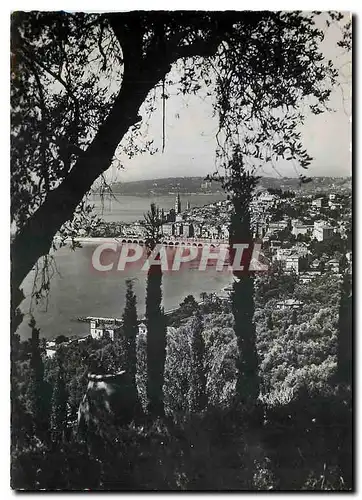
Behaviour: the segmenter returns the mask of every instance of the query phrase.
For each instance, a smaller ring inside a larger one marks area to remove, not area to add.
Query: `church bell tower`
[[[181,212],[181,205],[180,194],[178,193],[176,197],[175,204],[175,212],[176,214],[180,214]]]

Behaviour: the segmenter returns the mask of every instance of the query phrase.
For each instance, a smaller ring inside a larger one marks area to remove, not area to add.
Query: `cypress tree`
[[[162,272],[159,265],[152,265],[149,270],[147,279],[146,298],[147,347],[147,390],[149,402],[149,411],[152,416],[160,416],[164,415],[163,396],[164,370],[166,348],[166,323],[162,306],[162,293],[161,289],[162,281]]]
[[[58,443],[64,439],[67,427],[67,409],[68,395],[65,382],[63,359],[64,355],[60,347],[57,353],[56,359],[57,363],[57,370],[55,382],[53,390],[51,409],[51,436],[53,442]]]
[[[124,343],[125,351],[125,368],[127,375],[129,386],[129,403],[134,406],[134,412],[139,413],[141,409],[139,401],[136,380],[137,359],[136,342],[138,331],[138,327],[137,310],[136,306],[137,300],[133,290],[133,285],[132,280],[127,280],[126,302],[124,312],[122,317],[123,319]]]
[[[149,403],[148,411],[154,417],[164,415],[163,393],[164,373],[164,369],[166,350],[166,334],[167,328],[164,313],[162,306],[162,270],[160,265],[156,264],[152,264],[149,269],[147,278],[146,297],[147,350],[147,391]],[[149,256],[160,240],[160,230],[162,222],[159,216],[159,211],[154,204],[151,204],[151,210],[145,216],[144,226],[147,233],[147,245]]]
[[[237,145],[234,149],[233,155],[226,168],[226,176],[220,178],[222,185],[233,205],[233,210],[231,216],[229,234],[229,250],[231,262],[234,263],[236,251],[235,244],[249,244],[249,249],[244,249],[242,262],[236,262],[233,271],[234,281],[231,297],[234,320],[234,329],[239,349],[238,376],[236,389],[238,400],[245,403],[255,403],[259,393],[258,361],[256,347],[256,334],[253,319],[255,307],[254,300],[254,278],[250,273],[249,268],[252,252],[250,245],[252,241],[251,219],[250,212],[250,203],[259,178],[245,170],[240,149]],[[244,266],[242,270],[237,269],[239,265]]]
[[[46,386],[44,380],[44,367],[39,346],[39,336],[40,332],[36,325],[34,318],[32,317],[28,325],[32,328],[31,347],[30,370],[30,380],[28,390],[28,395],[29,409],[33,419],[34,432],[40,437],[44,437],[48,429],[47,412],[47,395]]]
[[[202,334],[203,330],[203,324],[201,314],[197,310],[191,324],[191,343],[190,347],[191,353],[191,370],[190,385],[188,397],[189,401],[189,409],[191,413],[198,413],[204,410],[207,404],[206,387],[206,379],[204,367],[205,347],[203,336]]]
[[[238,376],[236,389],[239,401],[246,403],[246,402],[255,403],[259,393],[258,362],[256,348],[256,341],[255,326],[253,322],[254,308],[254,300],[253,296],[254,290],[253,277],[245,275],[238,281],[234,282],[232,294],[232,309],[234,317],[234,329],[237,339],[239,349],[238,370]]]

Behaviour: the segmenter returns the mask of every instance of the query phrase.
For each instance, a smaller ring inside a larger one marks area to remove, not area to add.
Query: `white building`
[[[300,257],[306,257],[310,252],[307,245],[304,243],[298,242],[290,249],[292,253],[293,253],[299,256]]]
[[[296,237],[301,234],[301,235],[305,235],[313,232],[313,226],[311,225],[305,225],[301,222],[297,221],[293,221],[292,226],[292,234]]]
[[[140,324],[139,322],[138,329],[138,335],[147,335],[147,327],[145,323],[141,322]]]
[[[322,207],[323,199],[324,198],[317,198],[312,201],[312,206],[317,208],[321,208]]]
[[[278,261],[282,262],[286,272],[294,272],[299,275],[300,268],[301,258],[306,256],[309,252],[308,248],[302,244],[298,245],[298,244],[289,249],[277,248],[275,254],[272,258],[272,262]]]
[[[283,231],[281,230],[285,229],[288,225],[287,221],[281,221],[277,222],[274,222],[269,224],[268,227],[268,232]]]
[[[339,273],[339,261],[336,259],[332,259],[327,262],[326,263],[326,268],[334,273]]]
[[[304,284],[309,283],[320,276],[321,276],[321,271],[314,270],[312,271],[306,271],[300,274],[299,275],[299,281]]]
[[[341,210],[342,208],[342,204],[331,201],[330,202],[329,200],[328,205],[331,210]]]
[[[313,237],[319,241],[323,241],[329,238],[333,235],[334,231],[334,228],[330,226],[324,221],[317,221],[314,223],[313,236]]]
[[[179,236],[183,236],[183,226],[182,222],[176,222],[173,224],[174,232],[174,236],[181,237]]]
[[[280,248],[282,243],[278,240],[270,240],[270,248],[276,250],[274,249]]]
[[[291,298],[292,299],[288,299],[281,301],[277,302],[276,307],[278,309],[284,310],[285,309],[299,309],[303,304],[304,303],[295,299]]]
[[[277,199],[276,195],[272,194],[267,191],[263,191],[258,197],[258,202],[269,204],[273,204],[276,200]]]
[[[190,238],[194,236],[194,229],[192,223],[185,222],[184,224],[183,222],[183,236],[186,238]]]
[[[90,321],[90,334],[93,339],[100,339],[109,334],[110,339],[114,342],[115,335],[120,329],[118,325],[114,322],[115,323],[109,323],[99,320],[94,319]]]
[[[228,239],[229,237],[229,226],[227,225],[222,225],[221,228],[221,237],[224,239]]]
[[[172,236],[174,233],[173,223],[166,223],[162,225],[162,231],[164,236]]]
[[[297,274],[299,274],[299,261],[300,257],[297,255],[291,255],[285,259],[285,271],[287,272],[289,271],[290,272],[294,271]]]

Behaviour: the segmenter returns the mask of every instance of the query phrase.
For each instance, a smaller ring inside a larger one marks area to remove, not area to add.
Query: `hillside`
[[[176,193],[216,193],[222,191],[220,184],[216,182],[211,182],[205,181],[204,177],[179,177],[175,178],[169,178],[145,180],[127,182],[123,183],[119,182],[112,184],[112,189],[114,193],[126,195],[136,195],[140,196],[155,195],[164,195]],[[326,177],[313,177],[311,182],[300,185],[299,178],[292,178],[282,177],[278,178],[266,177],[262,177],[259,182],[259,186],[264,189],[271,188],[280,188],[284,190],[302,190],[305,192],[331,191],[351,190],[351,177],[346,178]]]

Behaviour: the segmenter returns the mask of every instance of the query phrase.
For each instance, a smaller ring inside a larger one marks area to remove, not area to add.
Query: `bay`
[[[175,195],[157,196],[133,196],[115,195],[116,199],[111,197],[107,196],[102,200],[98,194],[94,194],[89,197],[89,204],[95,205],[95,212],[107,222],[115,222],[122,221],[128,223],[143,219],[144,214],[150,209],[150,204],[155,203],[160,209],[169,210],[175,206]],[[215,194],[195,194],[181,195],[181,199],[182,211],[186,208],[187,202],[190,202],[191,208],[203,206],[226,198],[224,194]]]
[[[28,324],[32,313],[40,330],[40,336],[49,339],[61,334],[69,336],[82,336],[89,333],[88,323],[77,322],[76,318],[82,316],[122,317],[125,302],[126,280],[130,278],[134,279],[134,290],[137,296],[139,318],[145,314],[145,293],[147,272],[135,267],[127,268],[123,271],[97,272],[92,268],[92,257],[96,244],[89,243],[74,251],[67,247],[61,248],[53,255],[57,270],[52,279],[47,304],[38,305],[32,304],[30,299],[34,278],[34,271],[28,275],[23,284],[23,290],[26,297],[22,304],[21,308],[25,315],[23,323],[19,326],[18,331],[22,339],[29,337],[30,331]],[[205,271],[201,271],[191,262],[188,266],[183,266],[179,272],[165,273],[163,277],[163,307],[167,310],[177,307],[189,293],[199,300],[200,293],[218,291],[230,282],[231,274],[223,271],[216,271],[215,266],[208,267]],[[158,205],[166,210],[173,206],[174,197],[143,198],[122,196],[122,205],[113,204],[105,220],[128,221],[140,219],[152,201],[156,201]],[[222,197],[215,195],[202,195],[199,207],[218,200]]]

